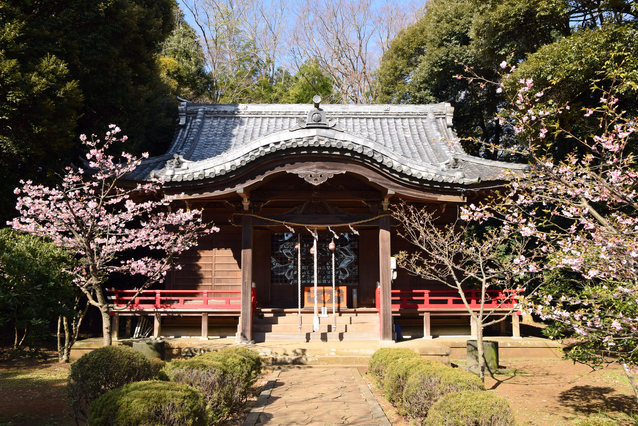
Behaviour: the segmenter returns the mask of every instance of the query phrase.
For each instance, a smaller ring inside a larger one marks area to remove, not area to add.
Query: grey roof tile
[[[451,126],[451,107],[447,103],[428,105],[321,105],[328,122],[317,125],[305,121],[313,107],[309,105],[217,105],[183,102],[180,108],[180,125],[176,130],[173,142],[167,154],[145,160],[132,177],[140,180],[161,176],[170,181],[200,180],[224,175],[268,155],[294,155],[302,145],[308,152],[328,152],[332,155],[350,155],[400,175],[406,179],[470,184],[479,181],[501,180],[506,169],[523,170],[523,165],[482,160],[464,153]]]

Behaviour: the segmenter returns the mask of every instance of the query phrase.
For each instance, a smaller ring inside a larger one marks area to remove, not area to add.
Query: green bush
[[[405,358],[415,358],[420,357],[418,353],[410,349],[404,348],[383,348],[376,351],[375,352],[370,359],[368,369],[368,373],[376,380],[378,385],[382,386],[383,385],[388,365],[395,360]]]
[[[443,396],[432,406],[425,422],[426,426],[515,426],[515,418],[507,400],[490,392],[484,391],[463,391],[450,393]]]
[[[71,406],[76,417],[86,418],[86,411],[91,403],[105,393],[129,383],[151,379],[153,375],[150,361],[142,354],[126,346],[110,346],[97,349],[84,355],[71,366],[71,371],[68,378],[67,391]]]
[[[449,368],[440,363],[427,360],[417,357],[409,357],[396,359],[389,363],[387,366],[383,383],[383,390],[385,398],[392,404],[400,408],[403,406],[403,396],[404,388],[410,375],[417,370],[426,369],[428,370],[440,368]]]
[[[244,347],[230,347],[217,352],[202,353],[192,359],[198,359],[207,360],[220,363],[226,371],[241,378],[246,395],[250,389],[260,375],[262,370],[262,361],[257,353]]]
[[[242,408],[246,400],[243,390],[242,383],[240,378],[229,373],[220,368],[212,365],[205,369],[171,369],[169,376],[171,381],[191,386],[199,391],[206,402],[210,423],[216,424]]]
[[[430,369],[422,368],[415,370],[408,378],[403,391],[403,406],[407,415],[418,421],[422,422],[426,417],[433,404],[446,394],[464,391],[485,391],[484,383],[474,374],[458,369],[443,366],[443,368]]]
[[[170,362],[163,370],[170,380],[190,385],[198,389],[206,401],[211,417],[211,421],[216,422],[241,409],[246,401],[250,389],[261,373],[262,363],[261,358],[255,352],[243,347],[232,347],[216,352],[210,352],[201,354],[189,359]]]
[[[143,381],[129,384],[101,396],[90,405],[89,425],[94,426],[135,426],[139,425],[152,426],[204,426],[208,424],[207,419],[205,402],[200,394],[190,386],[158,381]]]
[[[166,362],[160,359],[154,358],[149,358],[149,361],[151,365],[151,369],[152,373],[154,379],[160,379],[160,380],[166,377],[166,375],[162,373],[163,368],[166,366]]]

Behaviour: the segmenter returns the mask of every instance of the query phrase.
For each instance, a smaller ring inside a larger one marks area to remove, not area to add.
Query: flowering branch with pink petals
[[[468,220],[482,221],[488,218],[497,218],[509,232],[534,238],[538,247],[546,256],[539,273],[545,280],[544,297],[528,306],[528,310],[564,326],[563,330],[571,330],[573,339],[568,357],[595,367],[611,362],[620,362],[631,368],[638,365],[638,277],[638,165],[634,154],[638,130],[638,118],[624,112],[614,92],[637,84],[619,79],[617,84],[608,89],[593,87],[592,92],[600,96],[599,107],[583,109],[578,125],[567,129],[560,126],[560,116],[570,110],[569,105],[539,107],[537,100],[543,96],[543,90],[535,89],[532,80],[522,81],[512,99],[513,109],[500,120],[515,129],[518,138],[520,151],[527,155],[530,167],[526,176],[511,176],[505,191],[477,210],[465,209],[463,215]],[[568,141],[576,148],[562,156],[558,154],[558,141]]]
[[[126,180],[126,176],[138,167],[142,160],[122,151],[119,162],[107,152],[117,143],[125,143],[126,136],[118,137],[120,129],[112,124],[103,140],[83,135],[79,138],[88,148],[86,169],[68,167],[60,185],[52,188],[26,181],[14,192],[19,195],[16,208],[21,215],[7,224],[16,229],[49,238],[52,242],[71,251],[80,260],[72,272],[74,283],[87,297],[90,304],[98,308],[102,314],[104,345],[111,345],[109,310],[115,308],[108,303],[103,287],[111,274],[138,275],[144,279],[139,291],[155,283],[161,283],[171,268],[180,268],[174,263],[179,254],[196,245],[198,236],[219,230],[202,222],[200,209],[170,209],[174,197],[160,197],[161,181],[156,181],[131,185]],[[136,255],[142,247],[146,249],[144,257]]]

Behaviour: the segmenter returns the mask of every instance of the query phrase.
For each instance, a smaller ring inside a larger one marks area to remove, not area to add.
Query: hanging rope
[[[309,232],[311,232],[314,238],[313,243],[314,270],[314,310],[313,327],[313,331],[315,332],[319,331],[318,303],[317,299],[318,285],[318,235],[316,227],[314,233],[307,228]]]
[[[330,228],[332,227],[328,227],[328,230],[332,233],[334,238],[337,239],[339,239],[339,237],[337,233]]]
[[[231,217],[230,223],[234,226],[241,226],[241,224],[236,224],[234,220],[234,216],[242,216],[251,217],[283,225],[290,229],[290,227],[304,227],[308,230],[308,227],[319,228],[325,228],[347,226],[356,234],[360,234],[353,228],[353,225],[358,225],[374,221],[381,218],[390,216],[392,215],[387,213],[370,218],[352,222],[348,222],[337,224],[309,224],[289,222],[257,215],[253,214],[235,213]]]
[[[335,290],[336,285],[335,274],[335,252],[337,251],[337,247],[333,238],[332,243],[332,247],[330,251],[332,251],[332,327],[332,331],[337,331],[337,314],[335,309],[335,305],[337,297],[337,294]],[[333,233],[332,229],[328,228]]]
[[[301,288],[302,284],[301,255],[301,236],[302,235],[298,234],[297,243],[297,249],[298,271],[298,332],[301,333],[302,324],[301,309],[301,299],[302,299],[301,295],[302,291]]]

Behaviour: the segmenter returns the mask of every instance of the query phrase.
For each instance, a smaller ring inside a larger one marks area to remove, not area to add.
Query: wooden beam
[[[475,317],[470,316],[470,321],[471,337],[475,339],[477,338],[478,334],[478,326],[477,321],[473,318]]]
[[[512,313],[512,338],[520,338],[520,322],[519,315],[515,312],[516,313]]]
[[[237,193],[242,199],[243,210],[248,212],[250,205],[250,198],[249,191],[245,188],[241,188],[236,191]]]
[[[111,337],[113,341],[117,341],[119,337],[119,316],[116,312],[111,318]]]
[[[153,335],[155,338],[159,338],[161,334],[161,314],[157,311],[154,315],[154,330]]]
[[[322,201],[359,201],[378,202],[383,197],[380,191],[373,190],[359,191],[355,190],[333,191],[266,191],[259,190],[251,193],[251,199],[256,202],[264,202],[273,200],[282,201],[305,201],[309,200]]]
[[[208,340],[208,315],[207,311],[202,313],[201,330],[201,339],[206,340]]]
[[[251,306],[252,284],[253,279],[252,275],[253,255],[253,228],[252,217],[248,216],[242,216],[242,240],[241,263],[241,310],[238,327],[237,338],[237,342],[242,343],[249,343],[252,339],[252,310]]]
[[[391,299],[391,259],[390,261],[391,252],[390,218],[386,216],[379,219],[379,249],[380,281],[380,341],[392,341],[392,322]]]
[[[125,327],[125,335],[127,338],[131,338],[133,336],[132,317],[130,316],[126,318]]]
[[[432,339],[431,330],[431,315],[429,312],[425,312],[424,315],[424,339]]]

